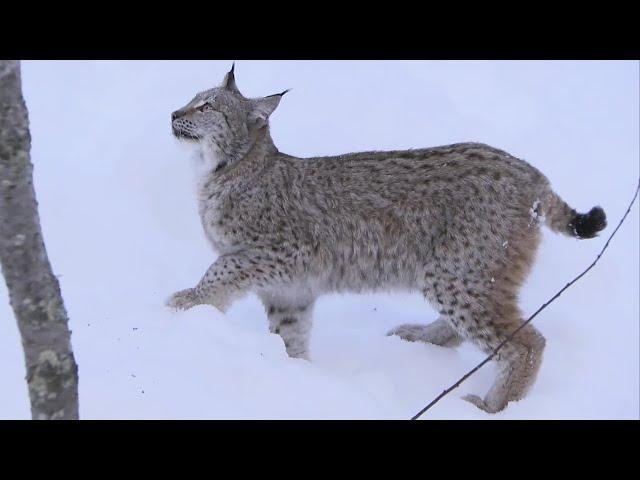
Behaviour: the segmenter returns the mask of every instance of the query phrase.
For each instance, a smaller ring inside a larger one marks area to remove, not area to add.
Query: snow
[[[384,334],[398,324],[430,322],[438,316],[418,294],[334,295],[318,300],[311,346],[312,362],[287,358],[281,338],[268,332],[265,312],[255,296],[239,300],[224,316],[209,306],[174,314],[162,304],[170,293],[195,285],[214,258],[199,224],[190,154],[170,136],[169,115],[200,91],[219,83],[232,61],[200,62],[32,62],[23,62],[24,93],[30,112],[35,183],[48,253],[60,282],[69,315],[80,376],[81,418],[311,418],[408,419],[484,357],[470,345],[452,349],[404,342]],[[544,231],[544,241],[533,272],[523,289],[520,302],[526,315],[533,312],[593,260],[625,209],[639,177],[638,62],[236,62],[238,87],[248,96],[268,95],[294,86],[272,118],[272,134],[281,151],[300,156],[339,154],[354,151],[429,147],[463,141],[482,141],[529,161],[549,177],[556,191],[573,207],[583,212],[600,203],[608,214],[609,226],[597,240],[579,241]],[[427,413],[425,419],[639,418],[639,224],[637,204],[598,265],[533,321],[548,339],[539,379],[526,399],[491,417],[460,398],[463,394],[485,394],[495,375],[494,365],[487,365]],[[20,338],[2,283],[0,309],[0,418],[30,418]]]
[[[534,202],[531,208],[530,207],[530,212],[531,220],[529,224],[530,226],[536,224],[544,225],[546,218],[543,212],[541,211],[540,206],[541,202],[537,198]]]

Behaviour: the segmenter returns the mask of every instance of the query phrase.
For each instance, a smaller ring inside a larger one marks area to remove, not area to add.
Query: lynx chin
[[[166,302],[171,308],[186,309],[205,303],[225,312],[233,301],[252,291],[264,302],[270,331],[281,336],[289,356],[308,359],[313,306],[317,296],[333,292],[419,291],[440,314],[438,320],[428,325],[401,325],[389,332],[405,340],[454,347],[467,340],[488,354],[524,320],[517,301],[519,289],[532,266],[540,240],[541,225],[579,240],[593,237],[606,226],[605,212],[598,206],[580,215],[554,192],[545,176],[529,164],[501,150],[479,143],[464,143],[413,150],[353,153],[338,156],[301,159],[278,151],[270,136],[269,119],[286,92],[261,98],[245,98],[237,88],[232,67],[219,87],[197,94],[191,102],[171,115],[173,136],[198,146],[203,167],[198,188],[198,207],[204,231],[218,257],[195,287],[177,292]],[[535,381],[545,346],[545,338],[530,324],[502,349],[496,358],[499,368],[497,379],[484,398],[471,394],[463,398],[486,412],[500,412],[509,402],[522,399]]]

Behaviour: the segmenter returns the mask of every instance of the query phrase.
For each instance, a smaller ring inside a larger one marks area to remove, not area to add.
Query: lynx
[[[198,146],[202,170],[198,188],[198,206],[204,232],[219,256],[194,288],[178,291],[166,303],[176,310],[208,303],[224,313],[234,301],[250,291],[258,295],[266,309],[270,331],[282,337],[288,356],[308,359],[313,305],[319,295],[335,292],[420,291],[441,316],[429,325],[401,325],[388,333],[405,340],[454,347],[468,340],[488,354],[524,321],[517,302],[518,291],[531,268],[540,240],[540,225],[578,239],[592,238],[607,225],[603,208],[595,207],[585,214],[579,214],[554,193],[547,178],[533,166],[501,150],[479,143],[463,143],[429,148],[398,151],[352,153],[333,157],[299,158],[279,152],[271,138],[268,120],[287,91],[262,98],[245,98],[237,88],[233,67],[220,86],[203,92],[171,116],[173,136]],[[484,399],[473,394],[462,398],[490,414],[504,409],[509,402],[522,399],[534,382],[542,360],[545,338],[530,324],[516,335],[495,357],[500,373]]]

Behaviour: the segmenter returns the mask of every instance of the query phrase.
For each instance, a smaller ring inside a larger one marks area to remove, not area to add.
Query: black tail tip
[[[577,214],[569,225],[576,237],[583,239],[593,238],[598,235],[596,234],[605,228],[607,224],[606,219],[606,215],[604,211],[601,207],[597,206],[585,214]]]

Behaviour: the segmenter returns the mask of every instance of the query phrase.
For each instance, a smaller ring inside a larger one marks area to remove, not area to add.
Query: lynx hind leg
[[[444,347],[457,347],[463,342],[463,338],[447,321],[444,317],[440,317],[435,321],[428,325],[416,324],[405,324],[397,327],[387,333],[388,336],[397,336],[406,341],[428,343]]]
[[[457,330],[480,348],[485,354],[490,354],[524,322],[517,304],[517,293],[532,264],[538,242],[538,236],[531,235],[514,242],[501,268],[497,269],[489,279],[478,276],[461,288],[461,296],[456,303],[445,306],[452,314],[451,319]],[[469,394],[463,398],[485,411],[492,413],[500,411],[511,401],[522,400],[535,381],[541,364],[546,340],[532,325],[527,325],[502,347],[494,358],[499,366],[498,377],[484,398]]]
[[[523,399],[535,381],[542,361],[545,339],[534,327],[528,325],[511,341],[504,346],[497,355],[499,368],[498,377],[484,398],[474,395],[467,395],[462,398],[489,413],[495,413],[503,410],[510,401],[517,401]],[[493,351],[502,340],[501,337],[506,337],[509,332],[504,332],[502,336],[497,336],[493,342],[479,341],[480,345],[487,354]]]
[[[532,325],[527,325],[512,339],[502,347],[494,358],[499,367],[499,373],[491,388],[484,398],[474,395],[468,395],[463,398],[488,413],[495,413],[504,409],[510,401],[522,400],[535,381],[542,359],[545,342],[544,338]],[[457,298],[458,305],[450,304],[446,306],[447,318],[460,335],[474,344],[487,355],[491,353],[514,331],[521,325],[523,321],[515,301],[515,297],[495,294],[500,291],[498,285],[496,292],[488,291],[483,295],[470,291],[472,295],[463,294]]]
[[[270,332],[277,334],[282,338],[288,355],[293,358],[301,358],[309,360],[309,348],[312,320],[313,299],[307,297],[291,298],[281,298],[270,296],[262,298],[268,317]]]

